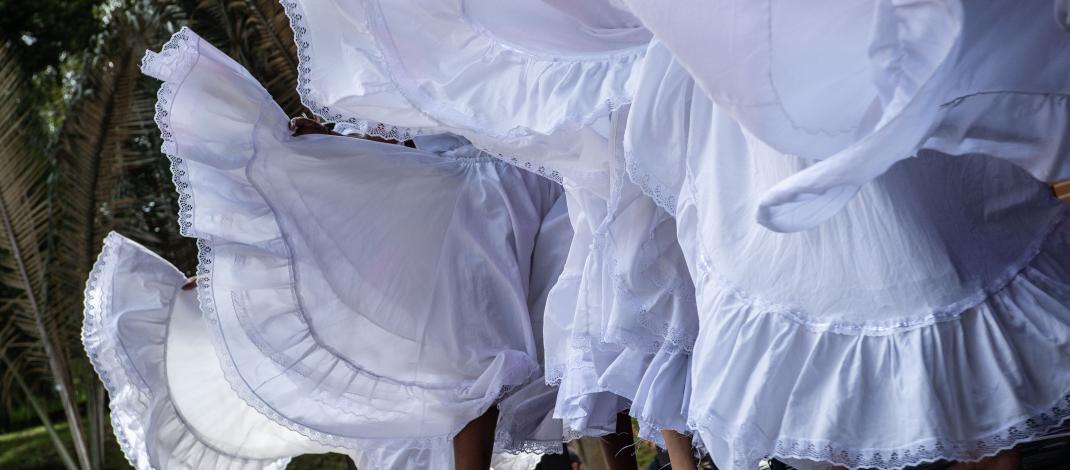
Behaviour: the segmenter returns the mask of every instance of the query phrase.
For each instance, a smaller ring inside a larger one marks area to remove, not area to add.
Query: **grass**
[[[43,426],[40,426],[6,434],[0,434],[0,470],[62,470],[64,467]],[[288,470],[346,470],[348,457],[337,454],[320,454],[316,455],[304,455],[296,458],[288,465]],[[132,468],[127,461],[116,443],[113,435],[109,431],[106,442],[105,465],[106,470],[128,470]],[[656,448],[648,442],[639,440],[634,449],[641,468],[645,468],[654,458]],[[55,426],[61,438],[73,455],[69,432],[66,423],[60,423]]]
[[[0,434],[0,470],[62,470],[64,467],[43,426],[40,426],[6,434]],[[347,470],[347,457],[337,454],[323,454],[321,455],[306,455],[293,459],[287,470]],[[132,468],[116,443],[113,435],[109,432],[107,436],[105,458],[105,469],[110,470],[128,470]],[[58,423],[55,428],[73,456],[73,448],[66,423]]]
[[[52,444],[44,427],[40,426],[11,433],[0,435],[0,468],[7,470],[51,470],[64,468],[61,459]],[[108,468],[125,469],[131,468],[115,443],[113,437],[109,436],[109,441],[106,448],[105,462],[119,464]],[[57,432],[73,456],[74,452],[68,428],[66,423],[59,423],[55,425]]]

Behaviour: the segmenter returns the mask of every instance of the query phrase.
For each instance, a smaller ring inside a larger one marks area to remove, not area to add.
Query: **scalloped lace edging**
[[[627,173],[632,182],[638,186],[645,195],[653,200],[657,206],[661,208],[674,217],[676,216],[677,196],[670,191],[668,186],[662,183],[649,172],[644,169],[637,161],[631,152],[624,152],[625,159],[626,163]]]
[[[164,81],[157,93],[154,119],[160,131],[162,141],[161,150],[169,159],[173,183],[178,194],[180,235],[193,237],[194,202],[189,180],[187,167],[183,159],[177,155],[177,144],[170,120],[170,113],[179,85],[192,70],[199,55],[196,36],[187,28],[183,27],[166,42],[159,53],[147,50],[140,67],[143,73],[153,76]]]
[[[405,141],[424,134],[424,130],[411,128],[395,126],[376,121],[360,119],[334,111],[328,106],[322,104],[312,97],[311,80],[308,76],[311,72],[312,64],[312,46],[305,36],[309,30],[302,7],[297,0],[279,0],[289,20],[297,48],[298,62],[298,81],[297,90],[301,103],[315,114],[323,119],[333,122],[346,122],[362,134],[390,140]]]
[[[550,135],[563,130],[577,130],[588,126],[630,102],[632,98],[625,93],[609,93],[601,100],[601,106],[593,106],[591,110],[583,114],[568,113],[558,122],[546,129],[540,130],[519,126],[508,130],[504,133],[491,129],[489,123],[479,121],[470,110],[463,110],[452,107],[446,107],[426,93],[421,87],[399,71],[405,69],[390,39],[390,33],[378,0],[362,0],[364,7],[369,13],[366,26],[383,57],[382,65],[400,93],[426,115],[453,128],[470,130],[490,137],[507,139],[538,134]],[[492,39],[490,43],[493,50],[482,52],[485,63],[491,57],[506,55],[515,56],[508,62],[513,63],[533,60],[552,63],[570,67],[588,63],[602,63],[605,68],[629,68],[645,54],[646,47],[634,47],[623,53],[610,54],[599,57],[571,58],[540,58]],[[487,38],[486,34],[469,23],[474,35]]]
[[[95,262],[88,278],[84,294],[85,316],[82,332],[82,343],[90,363],[112,398],[120,390],[132,385],[144,395],[145,385],[132,382],[124,371],[120,358],[114,351],[113,341],[103,333],[105,309],[104,277],[106,270],[111,269],[116,260],[118,248],[122,241],[110,234],[104,239],[103,248]],[[152,467],[147,457],[141,452],[139,443],[143,440],[131,427],[143,424],[136,417],[144,414],[147,403],[142,400],[127,400],[128,408],[120,406],[115,400],[109,400],[109,415],[111,419],[113,431],[125,458],[131,466],[140,470]]]
[[[299,65],[297,90],[302,104],[322,119],[333,122],[343,122],[349,124],[351,129],[368,136],[373,136],[389,140],[406,141],[428,133],[423,129],[396,126],[377,121],[362,119],[335,111],[328,106],[322,104],[312,97],[311,80],[308,76],[312,66],[312,44],[305,38],[308,28],[301,5],[297,0],[280,0],[290,22],[298,52]],[[500,160],[527,171],[535,173],[558,183],[562,183],[562,175],[558,170],[536,162],[496,152],[486,152]]]
[[[562,453],[562,444],[569,441],[563,433],[561,440],[533,440],[518,438],[512,434],[510,430],[499,427],[495,433],[494,442],[494,453],[519,454],[528,453],[551,454],[558,454]]]
[[[1024,443],[1034,440],[1070,419],[1070,390],[1065,395],[1044,410],[992,434],[971,439],[957,440],[947,440],[933,439],[908,447],[893,449],[849,449],[835,446],[827,441],[800,440],[787,438],[776,439],[767,456],[758,450],[740,452],[732,457],[735,464],[742,468],[756,466],[759,459],[771,457],[785,459],[797,459],[828,463],[849,468],[878,468],[892,470],[945,460],[964,462],[977,461]],[[706,429],[724,429],[708,418],[705,424]],[[759,440],[749,440],[744,436],[735,436],[725,440],[755,442]],[[689,421],[689,427],[701,430],[697,423]]]
[[[149,385],[143,382],[129,357],[117,352],[122,348],[114,335],[107,332],[104,319],[110,314],[105,291],[111,285],[110,276],[115,272],[120,247],[128,243],[158,258],[162,263],[167,262],[155,254],[112,231],[105,238],[103,248],[94,264],[88,279],[85,294],[85,319],[82,332],[82,340],[87,356],[109,395],[109,408],[113,431],[125,458],[132,467],[141,470],[153,468],[147,450],[149,438],[142,419],[147,414],[153,393]],[[210,448],[198,439],[196,434],[185,428],[181,432],[193,437],[198,444],[210,449],[219,456],[232,461],[266,463],[265,470],[280,470],[285,468],[291,458],[276,459],[269,462],[261,459],[252,459],[227,455]],[[168,409],[185,425],[184,419],[174,409],[168,398]],[[123,392],[130,389],[137,390],[137,395]],[[176,270],[176,275],[182,275]]]

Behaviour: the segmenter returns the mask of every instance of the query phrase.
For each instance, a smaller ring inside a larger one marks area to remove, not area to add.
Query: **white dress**
[[[681,0],[669,8],[655,0],[621,0],[681,63],[715,102],[754,136],[780,152],[820,161],[766,189],[756,214],[762,224],[776,231],[795,231],[814,227],[840,210],[864,184],[925,146],[953,154],[983,154],[1013,161],[1046,182],[1070,177],[1070,162],[1060,157],[1065,151],[1070,68],[1070,38],[1060,26],[1065,24],[1065,2],[1055,2],[1057,20],[1052,18],[1052,0],[963,1],[959,0],[880,1],[822,0],[814,2],[754,2],[747,0]]]
[[[555,415],[563,420],[568,435],[600,435],[613,430],[617,412],[628,409],[643,423],[643,434],[660,441],[657,430],[666,427],[685,432],[686,368],[697,321],[690,278],[675,238],[672,219],[627,180],[619,151],[620,131],[632,93],[630,81],[651,36],[630,14],[608,1],[580,2],[524,0],[500,1],[431,0],[346,2],[284,0],[301,58],[299,91],[304,104],[324,118],[375,136],[397,139],[444,131],[461,134],[480,148],[512,164],[563,183],[574,235],[564,273],[550,295],[545,323],[546,381],[558,386]]]
[[[111,397],[110,410],[113,428],[124,454],[136,469],[204,469],[227,470],[256,469],[285,469],[291,457],[311,453],[335,452],[349,455],[362,470],[418,470],[430,468],[451,468],[453,454],[434,449],[380,448],[365,450],[327,447],[268,419],[241,399],[226,380],[193,290],[180,290],[187,278],[169,263],[137,243],[114,232],[108,235],[88,282],[83,340],[88,355]],[[535,454],[495,454],[494,468],[521,468],[539,459]]]
[[[221,470],[284,469],[292,456],[308,453],[326,452],[332,450],[267,419],[235,395],[223,373],[198,308],[195,292],[180,290],[187,278],[169,263],[133,241],[113,232],[108,235],[87,283],[83,340],[87,353],[110,396],[110,415],[118,443],[135,469],[217,469]]]
[[[566,183],[575,234],[563,274],[549,296],[545,335],[547,347],[547,379],[559,386],[555,414],[562,419],[569,437],[602,435],[616,432],[616,413],[626,410],[638,420],[641,437],[664,445],[660,430],[667,429],[687,434],[686,407],[690,386],[687,374],[698,321],[691,278],[677,241],[674,220],[627,178],[620,144],[612,146],[612,192],[605,202]],[[575,204],[587,210],[571,211]]]
[[[752,219],[764,193],[786,177],[822,165],[774,149],[713,102],[667,48],[655,41],[648,50],[625,132],[625,148],[633,178],[675,214],[680,243],[695,280],[700,321],[692,359],[689,421],[721,469],[749,469],[768,456],[860,468],[900,468],[938,459],[974,460],[1032,439],[1070,417],[1070,223],[1067,205],[1055,199],[1048,186],[1006,161],[984,155],[955,158],[943,144],[920,150],[919,158],[902,161],[861,189],[840,211],[812,230],[787,234],[770,231]],[[1060,160],[1060,155],[1044,154],[1036,159]]]
[[[147,53],[142,71],[163,80],[156,115],[180,195],[182,233],[199,239],[198,297],[226,377],[242,399],[269,419],[324,445],[354,449],[389,461],[401,453],[430,449],[441,462],[452,462],[450,441],[463,426],[493,406],[508,406],[510,394],[541,383],[537,327],[547,291],[559,274],[571,234],[559,185],[535,175],[523,172],[448,136],[426,142],[435,152],[336,136],[289,136],[288,118],[247,70],[185,28],[158,53]],[[501,413],[527,425],[515,429],[538,432],[548,410],[519,411],[505,408]],[[518,435],[510,440],[522,446],[529,436]]]

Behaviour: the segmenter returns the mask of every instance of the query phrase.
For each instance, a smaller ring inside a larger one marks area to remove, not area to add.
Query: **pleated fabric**
[[[918,158],[901,162],[869,184],[837,214],[810,231],[786,234],[769,231],[751,217],[765,191],[786,177],[820,164],[778,151],[752,133],[710,98],[669,50],[656,41],[648,51],[625,133],[625,153],[636,180],[662,203],[672,202],[680,245],[695,279],[700,324],[692,358],[689,422],[721,468],[751,468],[766,456],[864,468],[899,468],[936,460],[974,460],[1035,438],[1070,417],[1070,284],[1067,205],[1054,198],[1048,186],[1008,161],[981,154],[958,156],[940,145],[922,149]]]
[[[179,290],[187,278],[169,263],[137,243],[113,232],[108,235],[87,283],[83,341],[88,355],[109,394],[112,426],[122,450],[135,469],[284,469],[292,456],[332,450],[272,422],[239,399],[225,379],[198,308],[195,292]]]
[[[142,70],[164,81],[156,113],[180,195],[182,233],[199,239],[199,300],[228,381],[245,402],[273,421],[324,445],[357,449],[370,456],[431,450],[436,462],[452,462],[451,439],[464,425],[525,386],[542,381],[536,325],[540,325],[545,294],[559,274],[571,233],[561,192],[556,183],[513,167],[483,153],[460,139],[440,137],[436,152],[337,136],[290,137],[285,115],[246,70],[185,28],[158,53],[147,54]],[[542,422],[549,410],[535,410],[527,414],[508,410],[516,419]],[[529,436],[511,436],[521,446]]]

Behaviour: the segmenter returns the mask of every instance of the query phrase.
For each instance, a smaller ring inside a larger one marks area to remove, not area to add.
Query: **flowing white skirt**
[[[126,457],[136,469],[200,469],[204,470],[285,469],[291,457],[311,453],[334,452],[349,455],[361,469],[374,470],[452,469],[453,459],[451,449],[413,449],[400,445],[361,450],[326,447],[268,419],[240,399],[225,378],[193,291],[181,291],[186,278],[172,265],[140,245],[116,233],[110,233],[87,283],[84,346],[111,398],[110,408],[113,428]],[[512,453],[494,455],[494,468],[519,468],[538,460],[538,454]],[[511,439],[533,434],[505,433]],[[556,430],[559,450],[560,423]]]
[[[545,293],[559,273],[571,235],[564,204],[558,184],[519,170],[464,144],[433,152],[337,136],[290,137],[285,115],[246,70],[191,32],[183,29],[158,54],[148,53],[142,67],[146,73],[164,80],[156,114],[180,193],[182,233],[200,239],[199,299],[227,379],[243,400],[270,419],[322,444],[374,452],[378,449],[449,449],[450,440],[464,425],[516,391],[542,379],[535,326],[540,324]],[[551,409],[535,409],[515,419],[542,422]],[[513,436],[513,442],[526,443],[526,436]]]
[[[112,426],[120,446],[132,465],[139,470],[190,468],[228,470],[253,469],[284,469],[292,456],[332,450],[267,419],[241,400],[226,381],[199,310],[195,292],[179,290],[187,279],[175,267],[140,245],[113,232],[107,237],[87,283],[83,340],[86,351],[109,394]]]
[[[812,228],[837,213],[868,182],[924,147],[938,148],[947,153],[979,153],[1013,161],[1043,181],[1070,178],[1070,163],[1060,156],[1066,153],[1067,99],[1070,94],[1070,38],[1061,27],[1067,19],[1053,18],[1051,0],[971,2],[959,0],[879,1],[823,0],[815,2],[753,2],[745,0],[683,0],[666,9],[662,1],[620,0],[680,62],[704,91],[748,132],[778,151],[819,162],[767,188],[755,213],[763,225],[780,232]]]
[[[624,146],[633,178],[675,213],[679,241],[695,279],[700,324],[692,358],[689,421],[721,468],[753,468],[759,458],[770,456],[832,463],[853,468],[899,468],[939,459],[974,460],[1038,436],[1070,416],[1070,226],[1067,204],[1055,200],[1048,186],[1008,162],[981,154],[956,158],[941,146],[923,149],[918,158],[902,162],[862,189],[841,211],[810,231],[786,234],[766,230],[752,218],[767,188],[816,164],[778,151],[751,133],[711,100],[667,49],[655,42],[648,51],[627,126]]]
[[[585,2],[415,0],[400,2],[282,1],[289,15],[301,58],[299,91],[305,104],[324,118],[345,123],[354,130],[387,138],[405,138],[445,130],[463,135],[479,147],[512,164],[563,182],[575,235],[564,274],[550,296],[545,327],[547,381],[558,386],[555,414],[572,435],[599,435],[613,430],[617,412],[629,409],[642,423],[643,434],[659,440],[658,430],[666,427],[686,432],[683,405],[687,393],[686,370],[697,321],[690,278],[675,238],[672,219],[628,181],[618,150],[625,106],[631,99],[630,78],[651,35],[632,16],[609,1]]]

